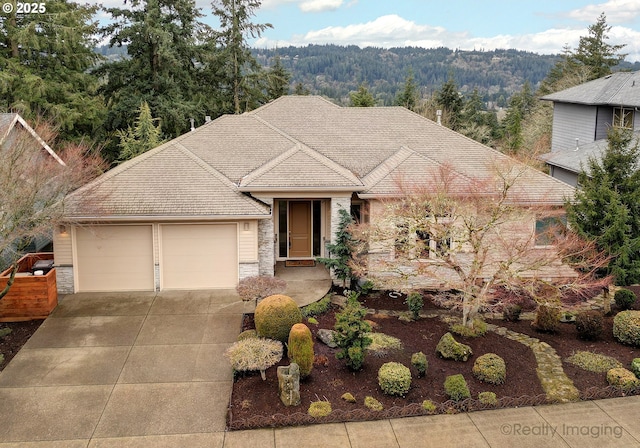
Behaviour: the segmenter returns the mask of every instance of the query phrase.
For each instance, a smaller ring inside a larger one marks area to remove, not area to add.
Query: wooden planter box
[[[36,260],[53,259],[53,253],[36,253],[26,255],[18,261],[19,269],[12,286],[7,294],[0,301],[0,322],[10,322],[40,319],[45,319],[57,305],[57,289],[55,268],[50,270],[47,274],[39,276],[31,275],[31,269]],[[0,274],[0,291],[5,287],[9,279],[11,269],[10,268]]]

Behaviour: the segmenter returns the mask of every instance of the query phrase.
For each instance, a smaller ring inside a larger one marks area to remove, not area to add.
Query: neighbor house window
[[[618,107],[614,109],[613,122],[613,126],[616,127],[628,129],[633,129],[634,119],[634,109]]]
[[[536,219],[535,230],[535,246],[547,246],[555,244],[557,238],[565,232],[567,223],[566,216],[552,216],[540,217]]]

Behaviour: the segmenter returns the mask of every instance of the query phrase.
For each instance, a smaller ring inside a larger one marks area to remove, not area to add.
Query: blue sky
[[[580,36],[587,35],[587,27],[595,22],[602,11],[607,15],[607,23],[612,26],[609,44],[628,44],[622,52],[629,53],[627,60],[640,62],[640,0],[610,0],[598,3],[581,0],[319,0],[262,0],[262,6],[253,21],[257,23],[271,23],[274,27],[264,32],[261,38],[251,42],[254,46],[265,48],[329,43],[347,45],[387,47],[398,46],[446,47],[466,50],[477,49],[513,48],[541,53],[560,53],[566,44],[575,49]],[[196,0],[204,13],[210,16],[210,1]],[[106,5],[123,4],[116,0],[105,0]],[[206,21],[215,26],[215,19],[209,17]]]

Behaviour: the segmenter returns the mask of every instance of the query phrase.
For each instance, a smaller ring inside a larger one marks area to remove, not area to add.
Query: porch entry
[[[322,230],[322,216],[323,200],[278,200],[278,259],[308,259],[314,257],[321,256],[323,231]]]

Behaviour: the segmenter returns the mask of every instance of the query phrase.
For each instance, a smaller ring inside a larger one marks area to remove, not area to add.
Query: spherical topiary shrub
[[[493,353],[486,353],[486,354],[479,356],[476,360],[473,367],[472,372],[475,377],[481,381],[492,384],[504,384],[506,377],[506,365],[503,359],[499,356]]]
[[[284,343],[287,341],[291,328],[294,324],[302,322],[303,318],[302,314],[295,301],[290,297],[283,295],[273,295],[264,299],[257,305],[254,315],[255,326],[259,336],[278,340]]]
[[[409,391],[411,383],[411,373],[409,368],[400,363],[394,362],[388,362],[381,366],[378,372],[378,378],[379,384],[383,392],[389,395],[393,395],[404,396]]]
[[[603,330],[603,316],[601,312],[593,310],[577,313],[575,323],[578,337],[579,339],[588,340],[596,340],[601,337]]]
[[[560,311],[557,307],[546,305],[540,305],[537,310],[535,318],[531,325],[536,330],[540,332],[551,333],[555,333],[558,329],[560,317]]]
[[[314,341],[310,330],[304,323],[298,323],[293,325],[290,331],[288,341],[288,354],[291,361],[299,365],[300,373],[300,378],[308,377],[312,370],[315,358],[314,349]]]
[[[631,291],[627,289],[620,289],[615,292],[614,300],[617,306],[622,310],[626,310],[630,309],[636,300],[635,294]]]
[[[623,311],[619,313],[614,317],[613,330],[614,337],[622,343],[636,346],[640,346],[640,311],[635,311],[629,310],[627,311]]]

